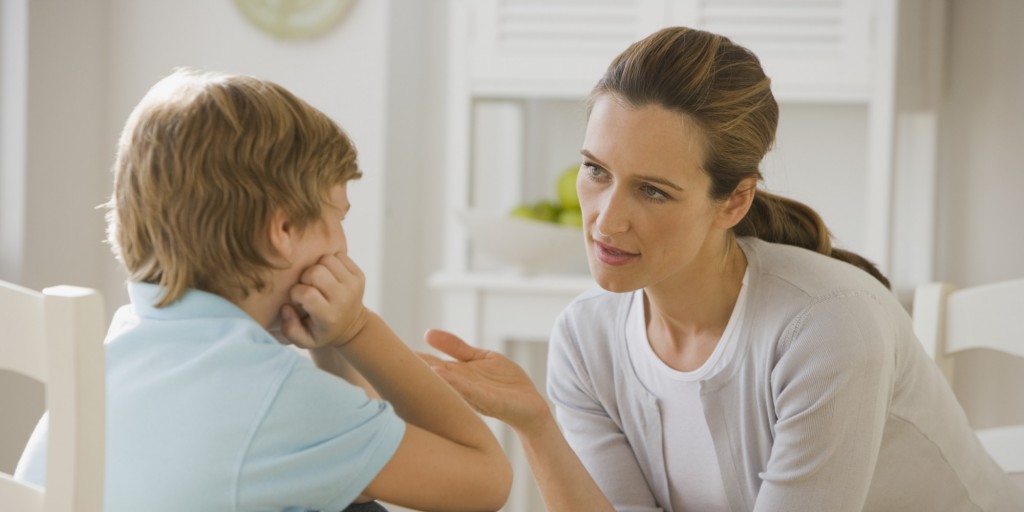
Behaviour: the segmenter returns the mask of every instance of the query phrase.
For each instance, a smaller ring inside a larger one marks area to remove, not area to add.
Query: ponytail
[[[751,236],[769,242],[796,246],[830,256],[863,269],[884,284],[887,288],[891,288],[890,282],[878,269],[876,265],[865,258],[852,252],[832,247],[830,232],[819,215],[808,206],[800,202],[763,191],[757,190],[748,214],[732,229],[737,236]]]

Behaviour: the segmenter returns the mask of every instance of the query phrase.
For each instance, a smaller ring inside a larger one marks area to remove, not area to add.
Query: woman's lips
[[[636,253],[631,253],[615,247],[595,241],[596,255],[599,261],[608,265],[617,266],[628,264],[640,256]]]

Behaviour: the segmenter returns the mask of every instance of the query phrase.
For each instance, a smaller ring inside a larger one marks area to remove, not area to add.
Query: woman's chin
[[[601,266],[591,263],[591,275],[598,286],[607,291],[615,293],[624,293],[634,291],[643,287],[634,280],[621,275],[613,275],[605,269],[599,268]]]

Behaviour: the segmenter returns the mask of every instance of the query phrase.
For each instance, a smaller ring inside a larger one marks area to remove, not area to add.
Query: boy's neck
[[[233,300],[232,302],[246,313],[262,326],[267,329],[277,321],[280,314],[280,310],[285,301],[286,297],[278,297],[279,294],[263,292],[253,292],[246,297],[240,300]]]

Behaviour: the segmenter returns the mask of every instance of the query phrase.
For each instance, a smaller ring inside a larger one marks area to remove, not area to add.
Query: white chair
[[[916,289],[913,304],[914,331],[952,385],[953,379],[954,354],[969,349],[985,348],[1024,359],[1024,279],[1016,280],[958,290],[946,283],[933,283],[920,286]],[[981,442],[999,465],[1008,473],[1024,473],[1024,424],[976,430]]]
[[[37,291],[0,281],[0,368],[27,376],[44,384],[49,420],[46,490],[14,480],[11,475],[0,472],[0,509],[21,512],[101,512],[103,502],[105,391],[103,340],[106,320],[101,295],[94,290],[68,286],[59,286]],[[13,393],[19,390],[0,390]]]

